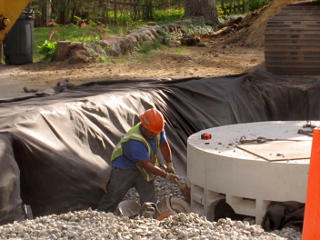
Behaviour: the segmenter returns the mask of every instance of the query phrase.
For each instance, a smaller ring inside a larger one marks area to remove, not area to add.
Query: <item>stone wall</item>
[[[66,61],[70,64],[77,63],[86,63],[93,62],[102,57],[116,57],[131,54],[135,51],[140,48],[143,43],[151,43],[156,40],[157,40],[164,44],[173,44],[176,46],[181,44],[196,43],[200,42],[196,39],[194,41],[190,40],[190,36],[208,34],[214,31],[214,27],[207,25],[197,23],[199,22],[194,23],[190,20],[185,20],[174,23],[163,25],[151,25],[145,26],[129,31],[127,35],[110,37],[110,39],[99,40],[94,42],[86,43],[81,42],[59,41],[57,45],[55,61]],[[184,40],[185,36],[188,40]]]

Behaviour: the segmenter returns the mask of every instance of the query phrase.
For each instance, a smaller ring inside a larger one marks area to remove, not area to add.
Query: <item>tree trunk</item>
[[[41,2],[40,0],[41,7],[40,5],[41,11],[41,23],[40,21],[41,26],[46,26],[50,21],[52,9],[51,8],[51,0],[42,0]]]
[[[58,0],[57,3],[57,23],[62,24],[62,25],[67,24],[71,22],[71,16],[72,4],[72,0],[66,0],[62,1]]]
[[[66,5],[65,1],[57,1],[57,23],[60,24],[65,24],[65,19],[67,4]]]
[[[185,17],[198,17],[203,16],[206,22],[211,23],[213,24],[218,22],[218,17],[216,4],[218,0],[184,0],[185,4]]]
[[[146,20],[152,20],[153,18],[153,9],[152,0],[146,0],[144,1],[143,12],[143,19]]]
[[[117,10],[118,6],[116,1],[114,1],[114,24],[117,24]]]

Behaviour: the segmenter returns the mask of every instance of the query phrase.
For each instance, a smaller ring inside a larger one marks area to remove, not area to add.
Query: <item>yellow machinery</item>
[[[3,40],[5,36],[9,31],[22,12],[26,7],[30,0],[0,0],[0,42],[3,41]]]
[[[21,13],[26,7],[30,0],[0,0],[0,65],[2,62],[2,41],[4,40],[5,36],[9,31],[19,17]]]

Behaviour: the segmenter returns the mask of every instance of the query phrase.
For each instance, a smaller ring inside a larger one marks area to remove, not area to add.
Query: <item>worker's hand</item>
[[[176,173],[173,165],[173,162],[169,162],[168,164],[167,162],[167,166],[166,171],[170,173],[174,173],[175,174]]]
[[[179,179],[178,176],[172,173],[167,173],[166,177],[166,181],[167,180],[170,182],[174,183],[178,183]]]

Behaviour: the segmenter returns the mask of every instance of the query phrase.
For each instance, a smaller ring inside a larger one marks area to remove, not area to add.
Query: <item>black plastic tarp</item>
[[[71,210],[85,209],[91,207],[95,208],[103,192],[104,182],[110,171],[109,160],[114,146],[125,132],[138,122],[138,115],[152,106],[163,112],[166,122],[166,130],[172,149],[176,168],[180,175],[186,175],[186,145],[188,136],[203,129],[229,124],[259,121],[320,119],[320,78],[300,79],[277,77],[261,70],[255,72],[232,76],[210,78],[184,79],[168,81],[150,80],[107,81],[85,84],[51,96],[35,93],[11,99],[0,99],[0,223],[5,223],[22,217],[19,207],[22,203],[30,204],[35,216],[64,212]]]

